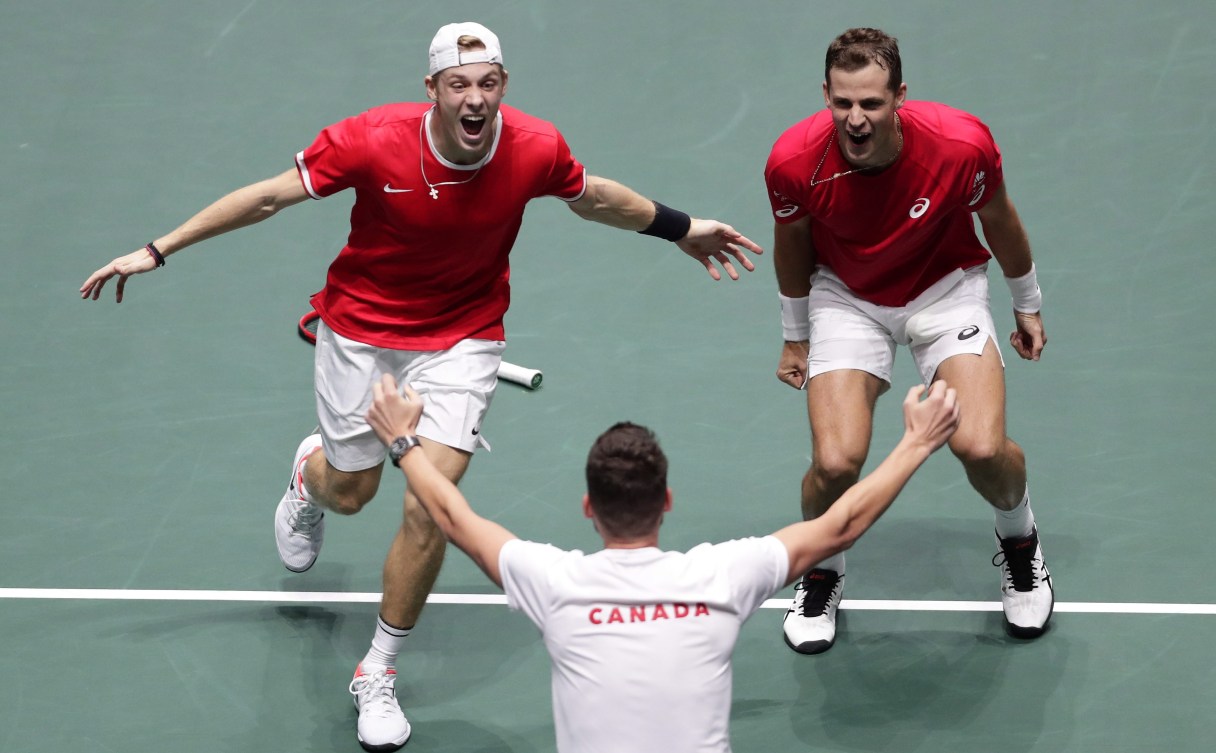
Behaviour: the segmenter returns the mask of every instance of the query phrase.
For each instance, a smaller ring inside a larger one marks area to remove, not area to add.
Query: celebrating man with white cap
[[[503,316],[509,305],[508,258],[529,200],[546,195],[563,199],[581,218],[670,240],[719,280],[718,264],[733,280],[738,278],[731,256],[749,271],[754,267],[743,250],[759,253],[761,248],[726,224],[688,217],[610,180],[588,175],[553,125],[502,104],[508,81],[498,37],[479,23],[443,26],[432,40],[425,84],[429,103],[386,104],[327,127],[297,156],[294,169],[226,195],[174,230],[95,271],[81,287],[82,298],[97,300],[106,282],[117,276],[116,297],[120,302],[129,277],[165,266],[165,258],[199,241],[264,220],[287,206],[355,189],[348,242],[331,265],[324,288],[311,299],[321,318],[315,358],[316,400],[320,426],[296,451],[288,487],[274,515],[276,541],[283,564],[294,573],[310,569],[321,547],[326,511],[354,515],[374,497],[379,484],[386,453],[365,418],[372,401],[372,386],[385,372],[424,395],[429,406],[413,440],[449,480],[459,482],[477,445],[489,447],[479,430],[493,396],[504,343]],[[358,739],[367,750],[395,750],[406,743],[411,729],[395,698],[395,657],[421,611],[444,557],[445,540],[412,493],[406,495],[403,521],[385,561],[382,599],[376,633],[349,686],[359,710]],[[393,446],[388,453],[394,464],[410,446]]]

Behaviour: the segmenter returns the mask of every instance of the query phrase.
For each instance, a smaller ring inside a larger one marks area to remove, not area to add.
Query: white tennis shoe
[[[817,654],[827,651],[834,643],[836,632],[836,615],[842,597],[844,575],[831,570],[817,568],[806,573],[795,586],[795,598],[784,619],[783,631],[786,644],[795,651],[804,654]]]
[[[275,538],[280,559],[288,570],[298,573],[306,571],[315,563],[323,541],[324,529],[324,511],[303,498],[302,491],[304,465],[308,456],[321,447],[321,435],[313,434],[304,439],[297,450],[293,464],[289,485],[278,505],[275,515]]]
[[[1036,527],[1027,537],[1002,539],[997,534],[997,542],[1000,550],[993,558],[993,565],[1001,567],[1002,576],[1002,603],[1006,628],[1010,635],[1020,638],[1036,638],[1044,633],[1054,609],[1054,590],[1050,574],[1045,565]]]
[[[357,735],[361,746],[368,751],[394,751],[402,747],[410,737],[411,727],[400,707],[395,695],[395,685],[396,673],[394,669],[381,669],[366,675],[360,663],[349,686],[358,712]]]

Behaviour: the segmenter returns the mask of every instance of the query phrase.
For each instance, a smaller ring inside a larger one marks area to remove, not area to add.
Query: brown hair
[[[650,533],[658,524],[666,502],[668,462],[652,430],[629,422],[622,422],[614,425],[598,437],[590,450],[586,465],[587,490],[591,506],[604,534],[615,538],[636,538]]]
[[[872,63],[888,71],[888,88],[893,92],[897,92],[902,82],[902,66],[897,39],[880,30],[871,28],[853,28],[845,31],[830,44],[826,54],[825,69],[825,81],[830,82],[830,72],[834,68],[847,72],[857,71]]]

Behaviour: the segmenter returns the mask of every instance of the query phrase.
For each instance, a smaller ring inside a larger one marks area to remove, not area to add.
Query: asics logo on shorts
[[[958,333],[958,340],[963,341],[972,338],[981,331],[976,325],[970,325]]]
[[[927,211],[931,202],[929,198],[922,197],[917,200],[909,211],[909,217],[915,219],[924,215]]]

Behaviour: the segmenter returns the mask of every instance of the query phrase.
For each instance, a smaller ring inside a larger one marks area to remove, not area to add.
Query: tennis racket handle
[[[519,384],[529,389],[536,389],[541,385],[543,378],[542,371],[524,367],[504,361],[502,361],[498,369],[498,378],[504,380]]]

